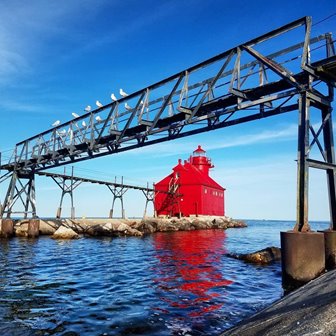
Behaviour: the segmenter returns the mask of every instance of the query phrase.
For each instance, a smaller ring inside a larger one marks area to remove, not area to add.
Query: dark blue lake
[[[217,335],[243,318],[263,308],[282,296],[281,279],[281,268],[279,263],[264,267],[246,264],[241,261],[225,257],[226,252],[240,253],[253,251],[273,245],[280,246],[280,232],[294,228],[294,222],[276,221],[247,221],[248,228],[240,229],[192,231],[186,232],[158,233],[142,238],[86,238],[69,241],[56,241],[47,236],[32,240],[21,238],[0,241],[0,335],[156,335]],[[310,223],[314,230],[328,228],[328,223]]]

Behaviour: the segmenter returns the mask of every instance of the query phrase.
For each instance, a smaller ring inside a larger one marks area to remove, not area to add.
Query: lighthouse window
[[[207,189],[205,187],[204,191],[205,195],[207,193]]]

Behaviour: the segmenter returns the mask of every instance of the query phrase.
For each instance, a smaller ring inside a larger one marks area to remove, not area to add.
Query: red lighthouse
[[[225,216],[224,205],[224,195],[225,189],[213,180],[209,175],[209,169],[214,167],[201,146],[198,147],[188,161],[183,162],[179,159],[178,164],[173,168],[173,172],[159,182],[155,184],[155,195],[154,208],[158,216],[177,216],[204,215]]]

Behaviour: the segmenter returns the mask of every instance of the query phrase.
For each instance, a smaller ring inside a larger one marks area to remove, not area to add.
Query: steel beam
[[[297,227],[298,231],[306,231],[309,229],[308,222],[308,179],[309,169],[307,160],[308,156],[309,148],[309,132],[310,110],[310,102],[305,91],[300,95],[299,102],[299,114],[298,137],[298,150],[297,173]]]
[[[334,165],[336,164],[335,159],[334,141],[332,119],[332,108],[327,106],[322,111],[322,120],[326,120],[326,124],[323,128],[323,134],[325,154],[326,159],[329,164]],[[330,215],[331,223],[332,230],[336,230],[336,192],[335,169],[326,169],[327,179],[328,184],[329,204]]]

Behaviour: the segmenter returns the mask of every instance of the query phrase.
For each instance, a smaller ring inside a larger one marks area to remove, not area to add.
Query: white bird
[[[54,127],[58,126],[58,124],[59,126],[61,122],[59,121],[61,120],[59,120],[55,121],[52,125]]]
[[[72,112],[72,116],[75,118],[79,118],[79,115],[76,113]]]
[[[142,99],[140,102],[140,105],[143,105],[144,103]]]
[[[82,121],[82,126],[85,127],[86,127],[86,125],[85,121]]]
[[[129,95],[121,89],[120,88],[119,92],[122,97],[126,97]]]
[[[89,104],[87,107],[86,106],[84,110],[87,112],[90,112],[91,111],[91,107]]]
[[[113,92],[111,95],[112,102],[113,101],[117,101],[117,99],[115,95],[114,94]]]
[[[58,132],[60,133],[58,134],[62,135],[66,134],[66,130],[64,129]]]
[[[101,108],[102,106],[103,108],[103,104],[97,100],[96,103],[97,107]]]
[[[127,104],[127,101],[125,104],[125,108],[130,111],[131,109],[132,111],[132,107]]]
[[[98,121],[102,121],[102,119],[99,115],[94,118]]]

